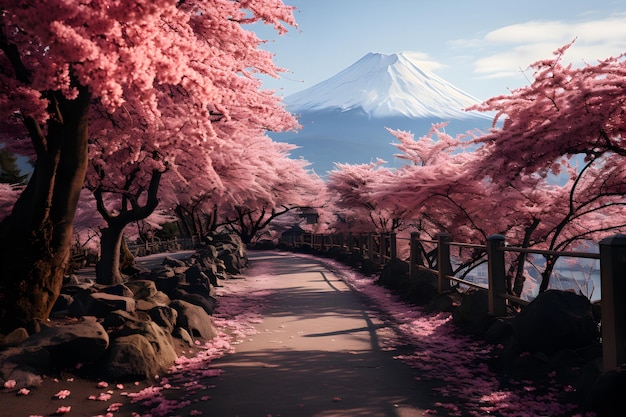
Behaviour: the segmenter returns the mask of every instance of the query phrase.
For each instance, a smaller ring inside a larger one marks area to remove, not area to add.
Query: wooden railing
[[[396,258],[396,235],[392,233],[388,234],[363,233],[331,234],[322,234],[304,233],[306,234],[296,235],[284,236],[281,242],[293,247],[309,247],[323,252],[328,251],[332,248],[340,248],[349,252],[356,252],[362,255],[364,259],[368,259],[376,263],[382,267],[390,260]]]
[[[626,362],[626,235],[618,235],[606,238],[599,242],[599,253],[553,251],[507,246],[503,235],[490,235],[484,244],[472,244],[453,242],[448,234],[439,234],[436,240],[419,239],[418,233],[412,233],[409,242],[409,275],[414,278],[420,269],[429,271],[437,276],[439,292],[443,292],[451,288],[452,281],[488,292],[488,308],[491,315],[497,317],[506,315],[508,304],[527,305],[528,301],[512,295],[507,292],[505,253],[510,252],[562,257],[600,259],[602,326],[603,364],[605,370],[614,369]],[[397,238],[394,233],[382,234],[366,233],[352,234],[327,235],[315,234],[306,234],[285,237],[281,242],[294,247],[306,246],[321,251],[337,248],[350,252],[357,252],[382,267],[392,259],[396,258]],[[452,275],[450,247],[463,248],[485,252],[487,267],[487,285],[481,285]],[[430,245],[435,248],[428,253],[433,254],[436,268],[426,266],[425,252],[422,245]]]
[[[149,241],[138,243],[126,243],[133,256],[138,257],[152,254],[178,251],[183,250],[190,250],[195,248],[199,241],[198,238],[191,237],[193,238],[176,238],[169,240],[164,240],[154,239]]]

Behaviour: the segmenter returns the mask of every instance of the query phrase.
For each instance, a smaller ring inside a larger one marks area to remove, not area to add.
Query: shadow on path
[[[208,393],[213,398],[203,405],[203,414],[222,417],[236,416],[241,417],[305,417],[367,416],[372,417],[411,417],[424,415],[420,405],[431,404],[430,390],[416,378],[415,371],[392,357],[398,354],[387,347],[396,334],[367,305],[362,297],[354,293],[339,279],[321,264],[307,258],[267,252],[254,253],[250,255],[252,266],[256,262],[270,262],[271,273],[258,277],[248,276],[270,291],[266,296],[262,323],[256,328],[259,332],[237,346],[237,353],[217,360],[212,365],[226,371],[214,381],[215,385]]]

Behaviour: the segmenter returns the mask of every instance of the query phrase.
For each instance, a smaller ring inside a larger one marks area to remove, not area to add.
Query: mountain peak
[[[346,111],[360,109],[372,118],[400,116],[414,118],[436,117],[446,119],[455,119],[481,116],[474,113],[468,113],[463,109],[478,103],[477,99],[462,91],[412,60],[411,53],[390,54],[368,53],[356,62],[336,75],[309,88],[286,97],[284,101],[290,111],[297,113],[310,111],[335,110]]]

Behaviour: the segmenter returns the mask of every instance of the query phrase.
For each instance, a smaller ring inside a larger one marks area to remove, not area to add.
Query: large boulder
[[[189,303],[200,307],[204,309],[207,314],[213,315],[217,304],[217,299],[209,295],[203,295],[196,293],[184,293],[180,298],[180,300],[185,301]]]
[[[0,335],[0,348],[15,346],[19,345],[27,339],[29,335],[26,329],[22,327],[15,329],[6,335]]]
[[[109,345],[109,335],[101,324],[92,317],[90,318],[84,318],[77,322],[46,328],[40,332],[32,335],[21,344],[20,347],[39,347],[47,350],[50,354],[51,363],[68,366],[72,365],[95,362],[102,357]]]
[[[409,272],[409,264],[406,262],[396,258],[391,260],[384,266],[376,283],[390,289],[397,289],[400,287],[402,282],[406,280]]]
[[[175,300],[169,305],[178,312],[177,326],[184,329],[193,337],[200,338],[206,340],[211,340],[217,335],[217,331],[213,324],[211,317],[203,308],[182,300]]]
[[[103,365],[103,376],[114,381],[121,380],[127,380],[148,379],[153,377],[162,370],[157,361],[157,355],[151,343],[143,336],[139,334],[132,334],[114,339],[109,350],[106,361]]]
[[[132,280],[127,282],[126,285],[131,291],[135,299],[148,299],[156,295],[157,289],[155,282],[151,280],[145,280]]]
[[[145,299],[136,299],[136,311],[147,311],[155,307],[160,306],[168,306],[171,302],[170,297],[166,294],[158,290],[152,297]]]
[[[27,347],[12,347],[0,350],[0,386],[4,386],[4,383],[9,380],[15,380],[17,387],[33,387],[41,385],[43,379],[41,375],[43,370],[49,369],[51,365],[49,351],[39,346],[31,346]]]
[[[99,291],[103,293],[114,295],[122,297],[133,298],[134,294],[128,286],[124,284],[117,284],[115,285],[107,286],[100,289]]]
[[[513,328],[514,340],[519,348],[531,352],[542,352],[548,355],[552,355],[561,349],[568,348],[572,349],[597,343],[600,336],[598,325],[594,319],[591,302],[585,297],[568,291],[549,290],[540,294],[527,306],[521,312],[511,323]]]
[[[77,294],[69,307],[69,314],[74,317],[93,316],[102,318],[112,311],[119,310],[123,310],[129,312],[134,312],[136,308],[135,298],[99,292],[94,292],[91,290],[86,290]]]
[[[475,335],[484,335],[492,322],[493,318],[489,316],[488,305],[488,292],[480,290],[471,290],[461,294],[460,301],[457,307],[453,309],[452,316],[455,324],[465,331]]]
[[[598,417],[603,417],[622,416],[626,415],[626,382],[626,364],[623,364],[616,369],[603,373],[595,382],[590,390],[589,401],[591,408],[597,413]]]
[[[173,331],[176,325],[178,314],[176,310],[168,306],[155,306],[148,311],[148,313],[153,322],[165,329],[165,331],[171,334]]]
[[[151,316],[138,317],[123,311],[116,311],[109,314],[103,324],[108,328],[111,339],[111,345],[102,368],[102,376],[116,379],[148,378],[169,368],[177,357],[171,334],[151,320]],[[140,362],[141,355],[145,357],[144,364]],[[136,347],[130,346],[130,343],[136,343]]]
[[[243,262],[242,258],[239,258],[236,253],[231,250],[222,250],[218,253],[218,257],[224,264],[225,271],[229,274],[234,275],[239,274],[245,266],[245,262]]]

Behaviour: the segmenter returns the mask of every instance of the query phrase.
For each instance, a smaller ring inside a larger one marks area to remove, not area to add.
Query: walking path
[[[367,301],[351,290],[320,262],[313,259],[271,252],[250,253],[252,269],[266,263],[269,270],[267,275],[249,276],[245,279],[256,281],[256,285],[267,290],[262,311],[263,322],[257,326],[258,333],[249,337],[236,347],[236,353],[216,360],[213,365],[225,371],[210,391],[211,400],[205,403],[204,414],[222,417],[339,417],[409,417],[425,415],[421,407],[428,407],[430,393],[419,389],[413,369],[392,357],[399,353],[385,349],[386,343],[394,338],[394,332],[368,305]]]

